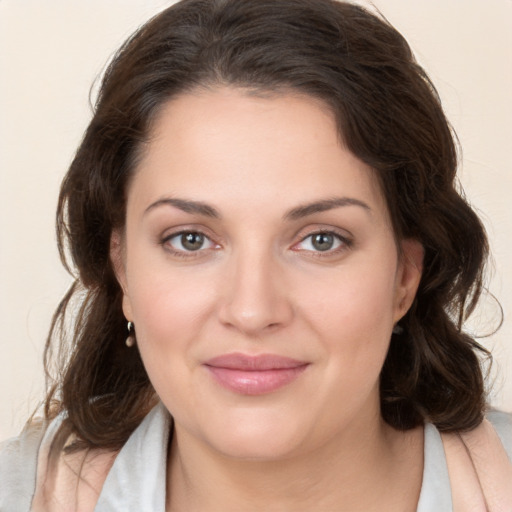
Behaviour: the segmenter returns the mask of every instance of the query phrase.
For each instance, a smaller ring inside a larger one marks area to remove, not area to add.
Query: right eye
[[[182,253],[191,252],[196,252],[202,250],[215,248],[217,246],[207,236],[200,232],[194,231],[184,231],[170,235],[163,240],[163,244],[171,247],[174,252]]]

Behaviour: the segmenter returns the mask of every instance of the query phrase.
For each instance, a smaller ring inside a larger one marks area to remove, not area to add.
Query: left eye
[[[201,233],[192,231],[190,232],[182,232],[171,236],[164,241],[171,246],[175,251],[190,252],[198,251],[202,249],[208,249],[214,247],[215,245],[208,237]]]
[[[322,252],[331,251],[337,249],[344,244],[348,243],[340,237],[340,236],[330,232],[317,232],[319,233],[314,233],[306,237],[298,244],[295,246],[300,250]]]

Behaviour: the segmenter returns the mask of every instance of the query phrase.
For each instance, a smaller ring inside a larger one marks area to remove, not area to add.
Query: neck
[[[177,426],[171,447],[168,476],[167,511],[195,511],[242,510],[246,511],[275,510],[344,510],[369,512],[375,510],[415,510],[420,490],[423,465],[423,440],[422,429],[406,432],[399,432],[386,425],[378,415],[371,422],[349,426],[337,436],[311,452],[297,453],[285,459],[260,461],[235,459],[218,453],[209,446],[199,442]],[[389,508],[382,505],[389,501]]]

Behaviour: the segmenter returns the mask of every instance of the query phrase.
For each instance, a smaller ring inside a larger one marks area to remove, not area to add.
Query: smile
[[[217,382],[226,389],[242,395],[259,395],[269,393],[277,390],[292,382],[306,369],[309,363],[271,354],[267,354],[256,356],[250,356],[237,353],[232,353],[214,358],[206,362],[205,366]]]

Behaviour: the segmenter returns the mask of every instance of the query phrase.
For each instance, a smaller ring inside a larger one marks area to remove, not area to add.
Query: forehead
[[[147,201],[157,199],[159,195],[176,195],[214,202],[243,202],[248,205],[279,204],[286,208],[318,198],[352,195],[385,209],[380,187],[374,171],[354,156],[343,144],[339,135],[335,118],[330,109],[320,100],[302,95],[286,94],[264,96],[249,94],[243,90],[231,88],[222,88],[208,91],[202,90],[177,96],[164,105],[153,124],[152,130],[136,172],[131,188]]]

